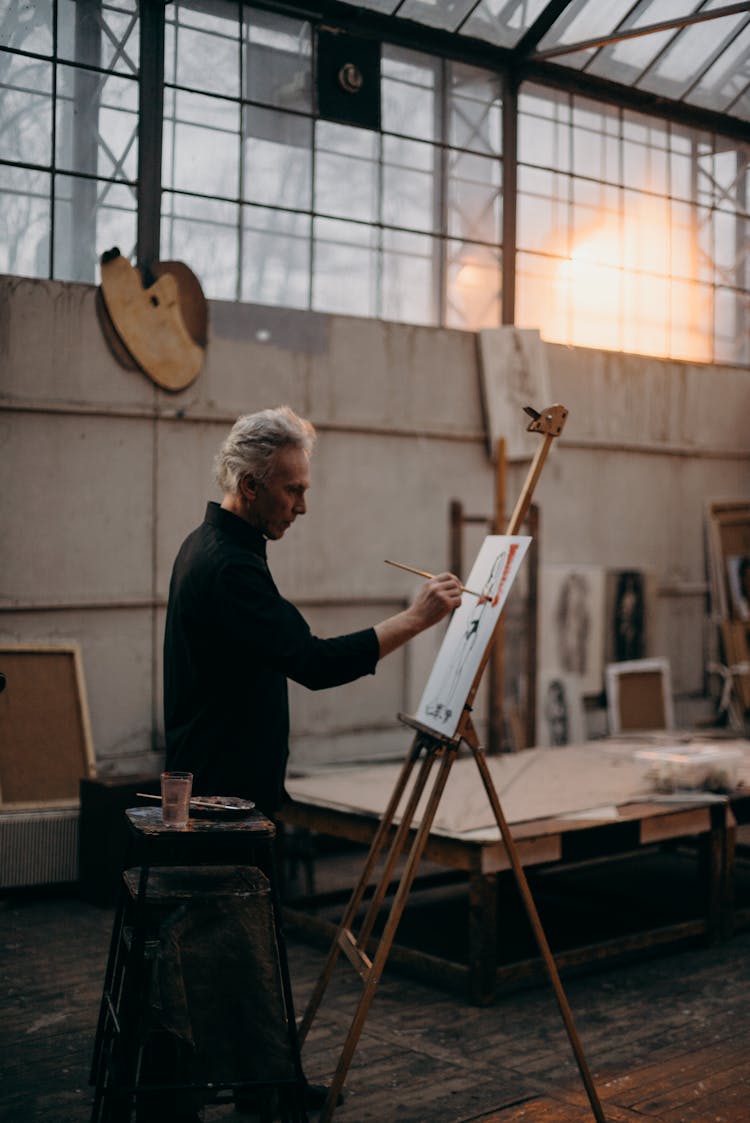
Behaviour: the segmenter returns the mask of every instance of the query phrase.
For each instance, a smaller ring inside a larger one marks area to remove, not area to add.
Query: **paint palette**
[[[255,804],[251,801],[232,796],[199,796],[190,800],[190,814],[191,818],[214,819],[239,819],[244,818],[255,809]]]

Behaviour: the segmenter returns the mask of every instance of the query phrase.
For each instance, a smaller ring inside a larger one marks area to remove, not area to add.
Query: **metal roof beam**
[[[548,31],[571,4],[574,0],[550,0],[537,18],[524,33],[511,52],[513,64],[532,55],[537,45]]]

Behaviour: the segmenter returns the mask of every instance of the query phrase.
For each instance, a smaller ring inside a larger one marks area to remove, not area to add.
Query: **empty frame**
[[[33,808],[76,804],[79,799],[79,781],[96,775],[81,657],[77,646],[19,646],[1,645],[0,650],[0,671],[5,677],[5,686],[0,696],[0,808]]]
[[[674,722],[670,666],[667,658],[653,658],[608,664],[605,670],[608,720],[610,733],[624,733],[630,731],[657,730],[668,730],[674,728]]]

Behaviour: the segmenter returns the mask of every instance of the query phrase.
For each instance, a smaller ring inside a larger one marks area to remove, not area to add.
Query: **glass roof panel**
[[[549,0],[483,0],[459,31],[464,34],[484,40],[498,46],[510,48],[514,46],[546,7]]]
[[[573,0],[541,40],[538,46],[540,51],[588,40],[610,34],[627,13],[631,5],[625,0]]]
[[[729,108],[738,97],[744,93],[746,103],[749,96],[748,89],[750,82],[750,24],[740,34],[736,36],[689,94],[689,101],[717,111],[723,111]],[[738,115],[747,117],[747,111]]]
[[[677,28],[630,38],[602,47],[588,68],[588,72],[619,81],[632,83],[679,32]],[[627,30],[646,27],[685,16],[689,6],[685,0],[641,0],[638,8],[623,21],[618,30]]]
[[[607,46],[598,51],[586,71],[617,82],[633,84],[656,57],[669,43],[676,33],[672,30],[651,34],[640,38],[624,40]]]
[[[466,16],[476,5],[477,0],[405,0],[398,12],[399,17],[406,18],[432,26],[453,31],[457,29]]]
[[[750,89],[746,89],[738,101],[732,103],[730,107],[732,116],[745,120],[750,121]]]
[[[695,24],[685,28],[678,34],[664,53],[637,83],[638,87],[670,98],[681,98],[710,62],[717,51],[729,46],[733,37],[747,20],[746,12]],[[726,6],[723,0],[715,0],[709,7]]]

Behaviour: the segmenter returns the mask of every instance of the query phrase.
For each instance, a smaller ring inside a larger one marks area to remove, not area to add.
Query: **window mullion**
[[[146,267],[160,258],[161,176],[161,165],[163,130],[164,86],[165,7],[161,0],[141,0],[140,19],[140,48],[138,181],[137,194],[137,257],[139,266]]]

